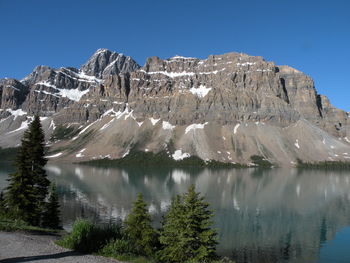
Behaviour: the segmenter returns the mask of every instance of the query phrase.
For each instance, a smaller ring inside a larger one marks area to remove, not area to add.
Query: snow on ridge
[[[42,92],[45,94],[49,94],[47,95],[66,97],[71,100],[75,101],[79,101],[83,95],[87,94],[89,91],[89,89],[84,90],[82,91],[77,88],[75,89],[60,89],[55,86],[47,81],[42,81],[35,84],[36,85],[41,85],[52,88],[59,91],[58,93],[52,93],[45,91],[38,90],[35,92]]]
[[[78,154],[76,154],[76,157],[79,158],[84,157],[84,155],[82,153],[87,149],[85,148],[81,150],[80,150]]]
[[[118,112],[114,111],[114,110],[112,107],[111,109],[106,111],[102,116],[102,117],[106,116],[110,114],[113,114],[115,118],[119,119],[123,116],[126,115],[125,117],[125,121],[128,117],[132,117],[134,120],[135,118],[132,114],[133,110],[131,111],[129,111],[128,105],[123,112],[119,110]]]
[[[204,126],[208,124],[208,122],[203,123],[205,124],[192,124],[186,127],[185,131],[185,135],[186,134],[192,130],[199,129],[204,129]]]
[[[162,124],[162,128],[165,130],[172,130],[177,126],[172,125],[168,122],[167,121],[163,121]]]
[[[108,51],[109,50],[104,48],[101,48],[97,49],[95,53],[92,55],[95,56],[97,55]]]
[[[55,158],[60,156],[64,153],[61,152],[53,155],[47,156],[44,157],[49,158]]]
[[[181,148],[180,150],[176,150],[172,156],[174,160],[178,161],[179,160],[184,160],[182,159],[186,158],[190,157],[190,154],[188,153],[182,153],[182,152]]]
[[[206,88],[206,86],[205,85],[201,85],[197,88],[192,87],[189,91],[196,96],[199,96],[197,97],[202,98],[206,96],[212,88]]]
[[[35,92],[40,93],[44,93],[44,94],[52,96],[57,97],[59,98],[60,96],[56,94],[51,93],[43,90],[34,90]]]
[[[179,72],[173,72],[161,71],[147,72],[143,70],[140,70],[140,71],[150,75],[157,74],[162,74],[167,76],[171,78],[186,76],[192,76],[196,74],[193,72],[185,72],[187,71]]]
[[[119,60],[120,60],[121,57],[125,57],[124,56],[123,54],[118,54],[117,58],[108,64],[103,71],[104,71],[108,68],[112,66]],[[127,59],[130,60],[130,58],[128,55]]]
[[[54,85],[47,81],[40,81],[40,82],[33,84],[36,85],[41,85],[52,88],[56,89],[58,88]]]
[[[21,91],[19,89],[11,85],[6,86],[9,88],[11,88],[17,91]]]
[[[10,109],[5,110],[10,113],[10,114],[14,116],[14,121],[18,116],[22,116],[27,114],[27,112],[26,112],[21,109],[14,110]]]
[[[100,128],[100,132],[101,131],[109,127],[111,123],[116,119],[114,118],[112,118],[108,123],[104,124],[102,128]]]
[[[240,123],[239,123],[235,125],[234,130],[234,134],[236,134],[238,129],[240,125]]]
[[[58,88],[59,92],[58,94],[63,97],[66,97],[71,100],[76,101],[80,101],[81,97],[89,92],[90,90],[88,89],[81,91],[77,88],[78,89],[59,89]]]
[[[72,141],[76,140],[79,136],[79,135],[83,134],[86,130],[98,121],[101,119],[99,119],[95,121],[86,126],[85,128],[78,133],[78,135],[73,138],[72,137]]]
[[[69,77],[78,81],[93,83],[101,83],[102,81],[101,79],[97,78],[94,76],[87,75],[85,72],[81,71],[78,72],[80,73],[77,73],[67,68],[62,68],[55,72],[61,73]],[[64,71],[68,71],[71,75],[70,75]],[[72,76],[73,74],[75,76]]]
[[[204,75],[217,74],[217,73],[225,70],[227,68],[222,68],[224,69],[212,71],[206,72],[185,72],[187,71],[180,72],[176,72],[158,71],[152,71],[148,72],[142,69],[139,70],[139,71],[149,75],[160,74],[166,75],[167,76],[171,78],[181,77],[186,76],[193,76],[197,74],[200,75]]]
[[[294,142],[295,148],[296,146],[299,150],[300,148],[300,146],[297,138],[295,144]]]
[[[153,118],[149,118],[153,126],[161,119],[155,119],[152,117]]]
[[[236,63],[237,66],[247,66],[250,65],[248,66],[254,65],[257,63],[255,62],[245,62],[243,63]]]
[[[176,55],[172,57],[168,60],[175,60],[179,59],[188,60],[194,60],[197,58],[191,57],[187,57]]]
[[[51,120],[51,122],[49,128],[50,130],[51,126],[54,131],[56,128],[56,124],[55,126],[54,120]]]
[[[123,154],[122,158],[126,157],[130,152],[130,149],[129,149]]]
[[[9,132],[6,133],[9,134],[16,132],[20,130],[26,129],[28,128],[28,124],[29,124],[28,120],[24,121],[23,121],[20,126],[20,127],[16,129]]]

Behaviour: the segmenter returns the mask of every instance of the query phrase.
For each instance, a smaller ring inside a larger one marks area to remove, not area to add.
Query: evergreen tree
[[[54,229],[60,229],[60,215],[58,197],[56,189],[56,185],[52,183],[50,188],[48,200],[45,204],[42,221],[42,226]]]
[[[0,193],[0,216],[5,214],[5,209],[4,194],[2,190]]]
[[[138,194],[137,199],[134,203],[132,209],[125,222],[126,227],[125,231],[129,239],[135,246],[135,252],[138,254],[150,256],[153,254],[155,245],[155,238],[156,234],[154,230],[151,225],[151,217],[147,209],[147,205],[143,199],[142,194]]]
[[[48,189],[50,185],[50,181],[47,178],[46,171],[43,169],[47,162],[47,159],[43,156],[45,156],[45,136],[41,124],[39,116],[35,116],[29,127],[30,141],[30,148],[29,150],[30,154],[31,172],[37,193],[38,202],[41,209],[44,204],[45,199],[48,193]]]
[[[208,262],[216,258],[216,238],[217,234],[215,230],[210,227],[212,223],[211,219],[214,214],[208,209],[208,205],[200,195],[201,194],[195,192],[195,188],[192,184],[183,198],[182,203],[179,197],[174,200],[167,215],[166,216],[160,238],[160,242],[164,246],[160,253],[160,258],[166,262],[185,262],[189,261],[196,262]]]
[[[184,209],[181,198],[178,194],[172,201],[171,205],[162,223],[163,227],[160,235],[159,240],[163,248],[158,252],[159,259],[163,262],[182,262],[186,261],[185,255],[183,253],[183,245],[182,234],[185,230],[184,219]]]
[[[21,145],[16,157],[15,165],[16,169],[15,173],[9,175],[9,185],[6,189],[5,196],[5,204],[11,216],[17,219],[21,219],[32,225],[39,225],[44,202],[48,192],[49,181],[46,177],[46,173],[44,167],[47,161],[44,157],[44,134],[40,122],[40,118],[36,116],[25,132],[21,141]]]
[[[200,194],[195,192],[195,188],[194,185],[190,185],[188,192],[184,196],[184,223],[186,226],[186,230],[184,234],[186,246],[184,252],[188,258],[192,258],[196,261],[201,262],[210,261],[216,257],[216,250],[217,240],[216,238],[217,234],[215,230],[211,228],[212,223],[211,218],[213,217],[213,213],[208,209],[209,205]]]

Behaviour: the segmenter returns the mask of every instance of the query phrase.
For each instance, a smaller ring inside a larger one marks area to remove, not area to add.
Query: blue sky
[[[233,51],[262,56],[266,59],[280,65],[286,64],[296,68],[311,76],[319,93],[327,95],[335,106],[350,112],[350,86],[348,78],[350,74],[350,1],[344,0],[264,0],[231,0],[226,1],[186,0],[123,1],[111,0],[0,0],[0,78],[6,77],[23,78],[37,65],[48,65],[52,67],[69,66],[80,67],[97,48],[106,48],[132,56],[142,66],[148,56],[167,58],[177,54],[187,56],[205,58],[210,54],[220,54]]]

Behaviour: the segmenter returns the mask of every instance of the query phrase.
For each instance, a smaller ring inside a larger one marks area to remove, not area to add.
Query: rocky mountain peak
[[[132,146],[137,144],[139,150],[156,152],[166,150],[173,157],[196,155],[205,160],[213,159],[228,162],[250,163],[250,155],[260,155],[272,162],[294,165],[296,158],[309,161],[326,160],[344,160],[350,158],[350,136],[348,114],[332,106],[326,97],[318,94],[310,77],[295,69],[288,66],[278,66],[258,56],[251,56],[241,53],[228,53],[220,55],[210,55],[205,59],[201,59],[177,55],[166,59],[150,56],[142,68],[131,58],[106,49],[98,49],[80,69],[65,67],[55,69],[45,66],[38,66],[21,82],[11,79],[0,80],[0,135],[0,147],[17,145],[31,115],[38,114],[44,119],[43,126],[49,134],[60,125],[67,127],[73,126],[80,132],[72,139],[61,143],[69,145],[69,150],[60,152],[60,156],[68,159],[75,158],[119,158],[126,155]],[[58,149],[63,149],[61,144],[57,144]]]
[[[81,66],[80,70],[87,75],[94,76],[101,79],[109,75],[113,75],[121,73],[132,72],[140,68],[140,67],[131,57],[123,55],[122,53],[119,54],[115,52],[111,51],[107,49],[98,49],[90,58],[85,64]]]
[[[0,82],[0,108],[3,109],[16,109],[22,104],[26,97],[29,91],[27,86],[23,85],[22,83],[15,79],[8,78],[6,79],[2,79]]]

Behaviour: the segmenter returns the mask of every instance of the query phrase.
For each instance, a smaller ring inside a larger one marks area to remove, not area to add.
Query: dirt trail
[[[85,255],[59,247],[53,242],[58,238],[53,235],[40,235],[16,232],[0,232],[0,262],[19,262],[62,263],[114,263],[119,262],[114,260],[92,255]]]

